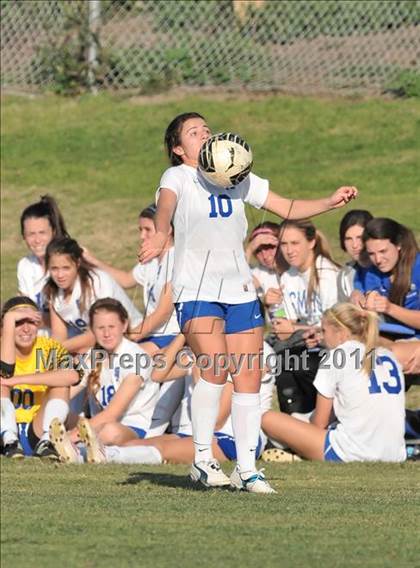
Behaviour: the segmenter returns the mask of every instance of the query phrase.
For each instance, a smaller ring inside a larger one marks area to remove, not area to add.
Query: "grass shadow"
[[[182,475],[176,475],[169,473],[135,472],[129,474],[126,480],[118,483],[118,485],[136,485],[144,482],[165,487],[179,488],[197,491],[209,491],[202,484],[192,482],[188,476]]]

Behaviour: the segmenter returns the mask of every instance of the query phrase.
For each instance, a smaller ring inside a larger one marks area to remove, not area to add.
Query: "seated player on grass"
[[[48,244],[55,238],[69,237],[63,217],[54,198],[49,195],[43,195],[40,200],[25,207],[20,218],[21,234],[28,248],[30,253],[19,260],[17,267],[18,290],[21,295],[32,299],[42,311],[44,323],[44,335],[49,335],[49,314],[48,305],[43,295],[43,288],[49,277],[45,262],[45,255]]]
[[[188,350],[178,355],[185,342],[184,335],[180,335],[164,350],[166,366],[161,369],[156,367],[152,372],[152,379],[161,382],[185,378],[186,368],[189,368],[189,374],[185,383],[185,390],[179,414],[172,426],[172,433],[146,439],[129,441],[123,446],[105,446],[89,422],[82,417],[79,421],[80,438],[86,445],[88,463],[103,463],[107,462],[120,463],[160,464],[164,462],[189,464],[194,454],[194,446],[192,438],[191,413],[191,399],[194,385],[200,376],[198,367],[193,364],[193,353]],[[236,459],[236,449],[230,417],[233,383],[229,381],[224,387],[212,447],[216,459],[220,462]],[[51,428],[51,439],[63,462],[72,463],[82,463],[81,453],[73,443],[60,421],[54,421]],[[261,403],[264,410],[271,409],[273,385],[273,376],[268,371],[263,378],[261,392]],[[257,455],[262,454],[266,441],[266,435],[261,431]],[[265,344],[264,358],[273,351]]]
[[[180,331],[177,320],[172,299],[172,287],[171,282],[174,260],[174,250],[173,233],[172,229],[164,248],[159,256],[146,264],[137,263],[130,272],[121,270],[103,262],[95,257],[85,248],[83,257],[95,267],[106,272],[121,286],[126,289],[139,285],[143,288],[144,319],[137,334],[131,338],[141,344],[142,349],[151,354],[168,345]],[[141,211],[138,220],[138,224],[140,245],[152,237],[156,232],[154,221],[156,210],[156,205],[150,205]]]
[[[72,397],[77,396],[82,389],[86,392],[89,407],[90,425],[97,433],[104,444],[122,444],[128,441],[142,438],[146,435],[158,397],[159,386],[149,378],[152,370],[151,358],[138,344],[129,340],[125,337],[129,324],[128,314],[121,302],[112,298],[103,298],[94,302],[89,311],[89,324],[95,339],[95,346],[89,353],[86,362],[85,376],[79,385],[72,390]],[[71,430],[71,439],[75,442],[79,441],[78,428]]]
[[[340,270],[337,277],[338,302],[350,301],[355,285],[363,281],[366,269],[359,264],[359,261],[363,248],[362,234],[367,224],[373,217],[369,211],[365,210],[354,209],[347,212],[341,220],[339,228],[339,236],[341,249],[351,258]]]
[[[48,438],[48,431],[51,421],[55,418],[65,421],[68,414],[69,387],[79,382],[79,374],[74,370],[59,367],[69,365],[70,359],[68,352],[56,341],[50,338],[37,336],[38,329],[42,324],[42,315],[36,304],[29,297],[21,296],[9,299],[2,308],[1,317],[1,428],[2,453],[9,458],[20,458],[27,454],[42,458],[59,459]]]
[[[310,424],[281,412],[268,411],[263,415],[262,426],[268,437],[285,445],[303,457],[311,460],[343,462],[360,461],[378,461],[401,462],[406,459],[404,436],[404,376],[400,366],[392,352],[378,346],[378,333],[377,316],[349,303],[341,303],[325,311],[322,322],[323,342],[330,351],[317,373],[314,384],[318,392],[315,409]],[[328,429],[333,413],[338,423],[335,429]]]
[[[352,302],[360,305],[366,309],[380,314],[387,324],[391,324],[387,330],[383,324],[380,332],[389,332],[389,339],[420,338],[420,255],[419,248],[414,235],[411,230],[392,219],[386,218],[375,218],[367,223],[362,236],[364,247],[363,255],[368,258],[372,265],[366,271],[363,281],[355,284],[360,295],[352,296]],[[392,325],[401,328],[393,335]]]
[[[279,282],[280,275],[276,268],[276,254],[279,242],[279,231],[280,225],[277,223],[265,221],[254,228],[251,232],[245,252],[247,261],[250,265],[254,256],[258,263],[251,270],[256,290],[259,298],[266,308],[274,304],[282,302],[282,294]]]
[[[122,288],[108,274],[93,267],[83,258],[83,250],[73,238],[54,239],[47,247],[46,256],[46,265],[50,276],[43,290],[44,294],[50,305],[50,309],[52,336],[62,342],[65,347],[72,353],[86,353],[94,344],[94,336],[89,327],[89,308],[97,299],[111,297],[121,302],[130,316],[130,321],[134,328],[142,323],[142,317]],[[132,331],[138,331],[138,327]]]
[[[316,227],[311,220],[286,220],[281,223],[277,259],[277,264],[280,275],[280,285],[282,289],[285,316],[272,319],[274,334],[266,338],[277,354],[288,352],[298,358],[299,364],[285,367],[276,378],[277,391],[280,409],[290,414],[311,412],[315,406],[316,392],[313,383],[320,361],[319,352],[308,351],[302,339],[303,330],[320,323],[323,312],[337,302],[337,275],[340,267],[333,259],[329,243],[325,237]]]

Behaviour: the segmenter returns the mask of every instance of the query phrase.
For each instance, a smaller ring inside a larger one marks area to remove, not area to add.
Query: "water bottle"
[[[286,318],[286,311],[283,303],[278,303],[270,306],[268,311],[272,322],[275,319],[282,318]]]

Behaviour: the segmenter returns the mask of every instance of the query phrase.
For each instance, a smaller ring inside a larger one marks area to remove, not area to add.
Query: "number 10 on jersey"
[[[219,216],[224,218],[231,216],[233,209],[231,198],[227,195],[223,194],[216,196],[212,194],[208,197],[210,204],[210,209],[209,218],[215,218]]]

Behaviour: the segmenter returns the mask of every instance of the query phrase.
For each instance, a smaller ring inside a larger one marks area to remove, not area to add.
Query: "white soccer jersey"
[[[164,255],[161,260],[155,258],[151,261],[145,264],[138,264],[132,269],[132,274],[137,283],[143,287],[143,298],[145,309],[145,317],[149,315],[155,311],[158,305],[160,297],[167,283],[171,282],[172,278],[174,259],[174,247],[171,247]],[[152,335],[175,335],[180,333],[175,310],[174,310],[169,320],[153,331]]]
[[[347,302],[349,299],[354,289],[354,281],[356,272],[355,265],[354,261],[347,263],[344,267],[339,270],[337,277],[337,284],[338,302]]]
[[[18,262],[17,269],[18,289],[20,294],[31,298],[41,310],[45,311],[47,306],[42,293],[43,288],[49,277],[48,272],[46,273],[35,255],[27,255]]]
[[[323,312],[337,302],[337,275],[339,270],[333,263],[323,256],[318,256],[315,264],[319,277],[319,285],[312,295],[312,300],[309,306],[307,304],[307,293],[309,284],[310,272],[310,268],[304,272],[299,272],[296,268],[291,267],[280,276],[280,283],[283,288],[285,309],[288,319],[293,320],[298,320],[302,323],[310,325],[317,324],[320,322]]]
[[[80,279],[77,278],[70,298],[65,301],[63,290],[59,289],[53,304],[54,309],[70,328],[77,333],[83,333],[89,326],[89,310],[92,304],[98,299],[109,297],[120,301],[128,313],[131,327],[137,326],[142,320],[142,316],[124,291],[108,274],[100,270],[95,269],[90,272],[93,278],[93,294],[87,296],[85,309],[82,313],[80,309],[81,288]]]
[[[330,440],[332,448],[343,461],[380,461],[399,462],[404,461],[406,456],[404,439],[405,415],[404,375],[398,362],[390,351],[382,348],[377,348],[375,366],[370,378],[360,369],[365,351],[364,345],[359,342],[351,340],[330,351],[328,358],[323,361],[314,381],[314,385],[320,394],[333,400],[334,412],[339,423],[336,429],[331,431]]]
[[[264,293],[265,294],[269,288],[280,288],[280,275],[273,270],[271,270],[263,266],[257,266],[251,269],[252,275],[258,280]]]
[[[135,396],[119,421],[126,426],[133,426],[145,430],[149,429],[151,418],[159,395],[159,385],[151,380],[152,366],[148,354],[135,343],[124,338],[112,357],[111,361],[103,362],[100,373],[100,386],[94,398],[89,398],[90,413],[94,416],[107,407],[126,377],[133,374],[141,376],[144,381],[144,385]]]
[[[245,213],[245,202],[259,209],[264,205],[268,194],[268,182],[251,173],[247,178],[232,189],[222,190],[206,181],[197,168],[184,165],[169,168],[162,176],[159,187],[168,189],[174,192],[177,198],[177,203],[174,216],[175,236],[175,254],[173,278],[173,303],[198,300],[237,304],[253,301],[256,297],[255,289],[252,279],[250,268],[246,260],[243,244],[246,237],[248,224]]]

